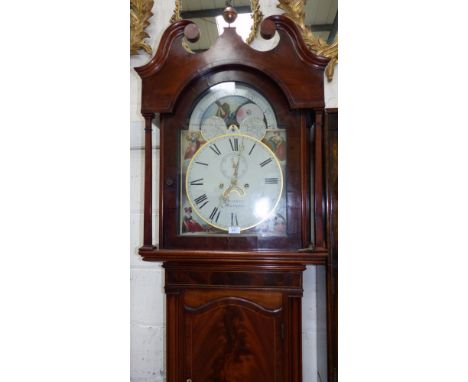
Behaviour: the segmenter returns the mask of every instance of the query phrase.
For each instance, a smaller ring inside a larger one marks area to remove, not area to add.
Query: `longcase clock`
[[[268,40],[276,33],[280,36],[278,46],[267,52],[257,51],[245,44],[233,28],[227,28],[208,51],[196,55],[183,48],[183,39],[195,40],[199,37],[196,25],[186,19],[173,24],[164,33],[157,53],[149,63],[136,69],[142,80],[142,113],[145,118],[145,191],[144,242],[139,252],[144,260],[163,262],[165,273],[167,340],[167,382],[250,381],[298,382],[302,380],[301,321],[302,274],[307,264],[326,264],[328,259],[327,240],[323,119],[324,115],[323,74],[328,60],[309,52],[294,22],[283,16],[270,16],[261,25],[261,35]],[[155,112],[160,114],[160,153],[159,244],[154,246],[151,225],[153,171],[151,164],[151,129]],[[228,10],[228,17],[236,16]]]

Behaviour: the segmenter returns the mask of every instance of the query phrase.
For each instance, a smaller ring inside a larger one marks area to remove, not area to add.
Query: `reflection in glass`
[[[203,52],[213,45],[218,36],[224,32],[224,27],[228,27],[222,16],[223,11],[226,6],[226,0],[213,0],[209,2],[196,0],[181,0],[181,6],[180,17],[195,22],[198,26],[200,30],[200,39],[195,43],[190,44],[191,50],[195,52]],[[238,12],[238,16],[235,22],[231,26],[236,27],[236,31],[245,41],[249,35],[253,24],[252,17],[251,0],[235,0],[230,3]]]

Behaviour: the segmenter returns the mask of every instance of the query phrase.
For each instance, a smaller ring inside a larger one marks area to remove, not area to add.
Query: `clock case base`
[[[245,382],[272,381],[302,382],[301,343],[301,317],[302,273],[305,268],[303,264],[231,264],[212,262],[208,264],[194,262],[186,263],[164,262],[167,320],[167,381],[241,381]]]
[[[306,264],[325,265],[327,261],[327,254],[324,250],[309,253],[287,252],[270,252],[260,253],[244,252],[159,250],[154,248],[139,250],[145,261],[162,261],[165,272],[167,358],[167,381],[217,381],[228,380],[248,382],[267,381],[302,382],[302,339],[301,316],[303,288],[303,273]]]

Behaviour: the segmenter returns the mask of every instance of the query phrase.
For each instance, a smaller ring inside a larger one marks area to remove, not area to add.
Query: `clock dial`
[[[259,140],[244,134],[228,134],[213,138],[200,147],[193,157],[188,167],[186,175],[186,194],[190,207],[202,221],[212,227],[231,233],[242,231],[255,227],[269,218],[275,211],[281,198],[283,187],[283,174],[280,163],[271,149]]]
[[[263,119],[264,113],[263,111],[257,104],[253,103],[247,103],[241,106],[240,106],[236,112],[236,117],[238,122],[241,123],[243,122],[245,118],[252,117],[258,118],[259,119]]]
[[[225,121],[221,117],[217,116],[212,116],[207,118],[202,122],[201,127],[201,132],[204,139],[208,140],[221,135],[226,134],[227,128]]]
[[[243,84],[234,82],[225,82],[214,86],[205,92],[192,111],[189,122],[189,130],[201,131],[203,137],[207,140],[222,135],[226,134],[226,129],[231,132],[246,134],[258,139],[262,139],[265,134],[265,129],[278,129],[275,113],[269,102],[258,92],[252,88]]]
[[[241,121],[240,128],[240,132],[247,135],[251,136],[257,139],[261,140],[265,137],[266,129],[265,124],[263,120],[257,117],[253,116],[248,116]]]
[[[279,128],[274,110],[268,100],[255,89],[244,83],[236,82],[224,82],[213,86],[203,92],[196,101],[188,117],[188,129],[182,129],[180,137],[180,168],[181,184],[179,202],[179,232],[184,235],[200,235],[207,236],[240,233],[244,235],[271,236],[287,236],[287,211],[286,194],[283,190],[283,175],[287,169],[286,151],[287,129]]]

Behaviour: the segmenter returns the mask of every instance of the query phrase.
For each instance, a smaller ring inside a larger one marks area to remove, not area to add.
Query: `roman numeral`
[[[195,161],[195,163],[206,166],[208,166],[208,164],[207,163]]]
[[[269,158],[264,161],[260,163],[260,166],[263,167],[272,162],[272,158]]]
[[[215,222],[219,222],[218,221],[220,214],[221,211],[216,207],[214,207],[213,211],[211,213],[209,218],[213,221],[214,218]]]
[[[219,156],[220,154],[221,156],[221,151],[219,149],[216,145],[217,144],[212,143],[214,144],[212,144],[209,146],[211,150],[213,150],[214,153]]]
[[[205,184],[203,182],[203,178],[201,178],[196,180],[190,181],[190,185],[201,185]]]
[[[229,138],[229,140],[231,147],[232,151],[239,151],[238,140],[238,138],[232,138],[234,139]]]
[[[265,184],[278,184],[279,182],[279,178],[265,178]]]
[[[235,213],[231,213],[231,226],[239,226],[238,221],[237,214]]]
[[[197,205],[198,208],[201,209],[208,203],[206,194],[203,194],[195,199],[194,201]],[[206,202],[203,204],[201,203]]]
[[[250,156],[254,149],[256,145],[256,143],[254,143],[248,154]]]

